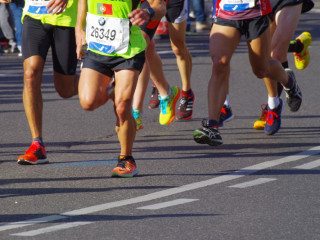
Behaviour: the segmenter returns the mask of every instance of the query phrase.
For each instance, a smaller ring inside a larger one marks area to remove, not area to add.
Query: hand
[[[0,0],[0,4],[1,3],[7,4],[5,3],[11,3],[11,0]]]
[[[76,48],[77,58],[80,60],[82,60],[83,55],[84,57],[84,53],[82,47],[82,46],[86,44],[86,42],[85,37],[86,39],[85,33],[81,28],[77,27],[75,28],[76,44],[77,47]]]
[[[68,3],[68,0],[50,0],[50,1],[47,6],[48,12],[49,13],[54,14],[58,14],[62,13],[65,9]]]
[[[132,11],[128,16],[130,18],[130,22],[134,25],[142,26],[143,25],[149,21],[150,21],[150,17],[149,13],[145,11],[142,9],[136,9]]]

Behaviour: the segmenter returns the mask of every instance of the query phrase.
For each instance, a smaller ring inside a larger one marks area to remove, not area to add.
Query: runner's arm
[[[85,0],[79,0],[78,3],[78,7],[77,22],[75,28],[75,33],[76,41],[77,49],[76,47],[77,57],[80,61],[81,59],[84,54],[82,50],[82,46],[86,44],[86,37],[84,29],[85,29],[86,21],[87,5],[87,1]]]
[[[151,15],[150,12],[145,9],[136,9],[134,10],[128,15],[132,24],[135,25],[141,26],[147,22],[151,20],[160,20],[166,13],[166,7],[163,0],[146,0],[149,2],[150,6],[151,9],[149,9],[155,13]]]

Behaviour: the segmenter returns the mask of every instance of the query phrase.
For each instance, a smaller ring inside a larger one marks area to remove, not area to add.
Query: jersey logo
[[[113,15],[112,6],[112,4],[109,4],[97,3],[97,10],[98,14],[107,15]]]

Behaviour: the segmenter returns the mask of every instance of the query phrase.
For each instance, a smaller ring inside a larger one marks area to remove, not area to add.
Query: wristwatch
[[[153,8],[150,7],[145,9],[150,16],[150,21],[152,19],[155,14],[155,12]]]

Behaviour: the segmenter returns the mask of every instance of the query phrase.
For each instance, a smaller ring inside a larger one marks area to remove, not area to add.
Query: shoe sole
[[[180,118],[176,117],[176,120],[189,120],[193,117],[191,116],[193,115],[189,116],[185,118]]]
[[[159,104],[154,106],[149,105],[148,108],[151,109],[155,109],[159,107]]]
[[[112,173],[112,177],[123,178],[131,178],[138,174],[138,172],[139,172],[137,168],[136,168],[133,173],[127,174],[119,174],[115,172]]]
[[[21,159],[16,162],[20,165],[34,165],[41,164],[45,164],[49,163],[48,159],[38,160],[36,161],[38,162],[34,162],[23,159]]]
[[[205,135],[204,135],[200,132],[195,131],[194,137],[194,141],[200,144],[207,144],[211,146],[217,146],[223,144],[223,141],[222,140],[218,141],[213,141]]]

